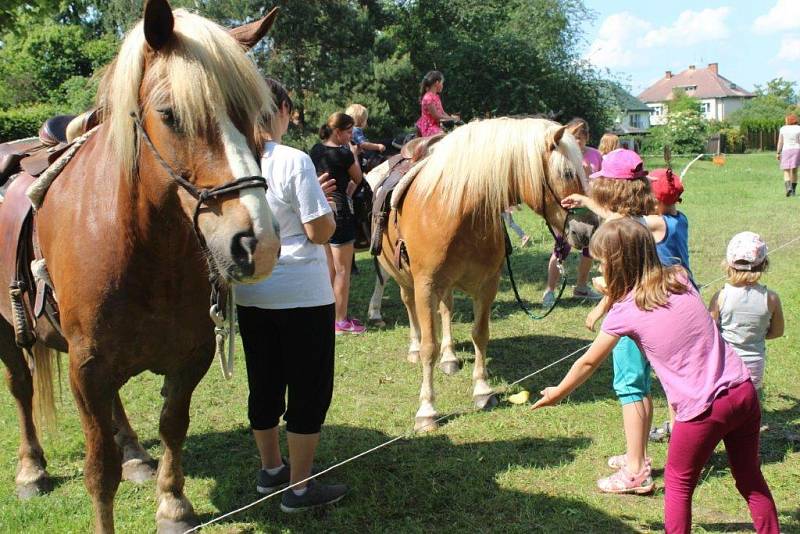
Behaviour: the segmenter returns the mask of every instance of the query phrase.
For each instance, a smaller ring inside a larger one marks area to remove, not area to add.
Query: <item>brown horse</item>
[[[542,119],[499,118],[471,123],[455,130],[438,143],[430,156],[409,172],[416,175],[399,207],[391,213],[380,259],[381,266],[393,276],[400,286],[402,299],[408,310],[411,332],[410,362],[422,361],[423,376],[415,427],[418,431],[435,429],[438,415],[434,406],[433,369],[438,356],[436,338],[442,322],[445,336],[441,369],[449,375],[459,367],[455,354],[450,350],[449,327],[454,288],[463,291],[473,298],[474,320],[472,335],[475,352],[473,399],[480,408],[491,408],[497,402],[487,381],[486,350],[489,338],[489,313],[497,291],[505,249],[501,211],[521,201],[543,217],[556,232],[564,234],[574,247],[586,246],[598,221],[592,214],[571,215],[560,206],[560,199],[582,191],[582,157],[574,138],[556,123]],[[395,250],[402,242],[404,250]]]
[[[268,207],[257,160],[256,129],[275,109],[259,70],[244,52],[267,33],[275,14],[230,32],[203,18],[181,10],[172,11],[166,0],[146,1],[143,18],[126,37],[101,86],[98,98],[105,120],[54,181],[34,219],[39,241],[60,308],[62,337],[43,320],[38,321],[35,375],[47,375],[42,343],[69,353],[69,377],[86,440],[85,483],[94,505],[96,532],[113,532],[113,500],[126,462],[126,475],[136,479],[147,478],[146,456],[127,420],[117,391],[133,376],[146,370],[164,375],[160,433],[165,448],[157,473],[158,531],[184,531],[196,521],[192,506],[183,493],[182,448],[189,421],[189,404],[194,389],[209,367],[216,345],[209,310],[209,270],[221,281],[244,282],[259,280],[272,271],[280,246],[277,228]],[[0,321],[0,349],[20,415],[21,442],[17,483],[22,495],[48,489],[48,476],[31,413],[33,380],[10,325]],[[0,307],[8,318],[9,294],[0,291]],[[208,191],[226,184],[232,187],[208,196]]]

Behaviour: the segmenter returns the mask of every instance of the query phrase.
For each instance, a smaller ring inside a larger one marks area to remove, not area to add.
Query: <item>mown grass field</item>
[[[623,452],[620,409],[611,389],[610,361],[591,380],[558,408],[536,412],[504,402],[492,412],[475,412],[471,402],[471,303],[460,294],[456,303],[454,332],[458,353],[468,361],[457,376],[436,375],[439,412],[458,414],[438,431],[398,442],[345,466],[325,478],[350,484],[352,491],[336,508],[311,515],[288,516],[280,512],[275,498],[206,530],[210,532],[656,532],[662,530],[663,468],[667,444],[651,446],[659,489],[653,497],[611,496],[597,493],[594,480],[607,474],[606,457]],[[320,464],[330,465],[409,431],[417,405],[420,370],[406,361],[408,321],[393,282],[383,302],[387,329],[338,340],[335,394],[318,455]],[[706,300],[719,285],[720,263],[730,236],[745,229],[760,232],[773,250],[800,235],[800,198],[786,198],[773,154],[730,156],[722,168],[704,160],[695,164],[685,178],[684,210],[690,221],[690,257],[697,281],[713,284],[703,292]],[[216,362],[197,390],[192,405],[192,420],[185,448],[186,493],[203,521],[255,500],[254,475],[259,464],[246,419],[247,388],[241,356],[233,380],[222,380]],[[764,281],[782,297],[787,326],[785,337],[769,343],[764,418],[771,428],[762,439],[763,470],[774,494],[785,533],[800,532],[800,334],[797,320],[800,309],[799,240],[771,255],[772,266]],[[51,494],[20,503],[13,494],[18,438],[16,409],[6,388],[0,392],[0,532],[88,532],[91,528],[91,505],[82,481],[83,437],[65,376],[59,429],[42,437],[55,487]],[[532,322],[517,309],[506,276],[494,307],[489,355],[492,383],[499,389],[586,344],[592,337],[582,323],[592,304],[567,297],[545,321]],[[736,491],[722,448],[705,469],[694,499],[694,527],[697,532],[751,532],[748,510]],[[160,377],[148,373],[131,380],[122,391],[130,419],[152,456],[161,456],[157,425],[160,403]],[[540,299],[551,241],[543,223],[526,210],[514,216],[534,236],[535,246],[515,251],[512,264],[527,301]],[[153,481],[140,486],[123,481],[116,498],[116,524],[119,532],[153,532],[156,494]],[[358,261],[362,274],[355,276],[351,311],[364,318],[373,280],[369,255],[361,254]],[[571,363],[566,361],[521,384],[534,391],[557,382]],[[655,391],[657,423],[667,417],[663,393]],[[575,271],[574,256],[568,265],[571,278]]]

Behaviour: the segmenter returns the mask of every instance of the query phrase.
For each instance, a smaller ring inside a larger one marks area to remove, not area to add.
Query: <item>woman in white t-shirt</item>
[[[786,191],[786,196],[795,196],[796,192],[798,175],[797,171],[800,166],[800,128],[797,117],[793,112],[785,117],[785,125],[780,128],[777,149],[777,157],[780,162],[780,166],[783,171]]]
[[[278,109],[264,133],[265,142],[261,162],[261,173],[268,180],[267,201],[280,227],[281,254],[271,276],[257,284],[237,286],[235,291],[240,330],[245,354],[249,386],[248,415],[261,459],[257,482],[257,492],[268,494],[286,485],[300,482],[311,476],[313,459],[323,423],[332,398],[334,374],[334,299],[323,244],[328,242],[335,229],[332,211],[323,188],[330,192],[336,184],[324,174],[318,180],[312,160],[304,152],[279,144],[289,125],[293,106],[285,89],[273,80],[267,80]],[[288,513],[339,501],[347,491],[347,486],[323,484],[312,480],[283,493],[280,508]],[[279,446],[278,427],[281,415],[285,419],[290,465],[283,460]]]

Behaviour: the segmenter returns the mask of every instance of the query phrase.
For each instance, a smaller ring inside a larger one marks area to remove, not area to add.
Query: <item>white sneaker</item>
[[[553,306],[555,302],[555,296],[553,290],[548,290],[544,292],[542,299],[542,308],[549,308]]]
[[[595,291],[591,288],[587,286],[574,286],[573,291],[573,296],[579,298],[583,298],[593,300],[601,300],[603,296]]]

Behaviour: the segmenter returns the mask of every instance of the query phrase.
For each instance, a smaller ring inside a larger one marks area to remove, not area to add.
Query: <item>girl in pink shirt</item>
[[[622,335],[632,338],[652,365],[676,414],[665,471],[665,529],[667,533],[689,533],[691,528],[691,499],[702,469],[720,441],[724,442],[737,488],[746,500],[757,532],[779,534],[779,528],[776,507],[759,465],[759,431],[761,415],[758,398],[746,367],[731,347],[724,342],[698,293],[681,267],[664,267],[659,260],[651,233],[644,226],[628,217],[605,222],[595,233],[590,245],[592,256],[600,260],[608,298],[613,304],[591,348],[575,363],[559,385],[541,390],[542,398],[533,405],[534,409],[556,404],[589,378],[607,357]],[[648,476],[648,469],[627,474],[633,478]]]
[[[416,124],[419,137],[426,137],[442,133],[443,131],[440,125],[440,121],[445,120],[452,120],[457,121],[461,119],[456,115],[450,115],[445,112],[439,95],[443,88],[444,82],[444,78],[441,72],[437,71],[431,71],[426,74],[421,83],[420,88],[420,98],[421,115]]]

